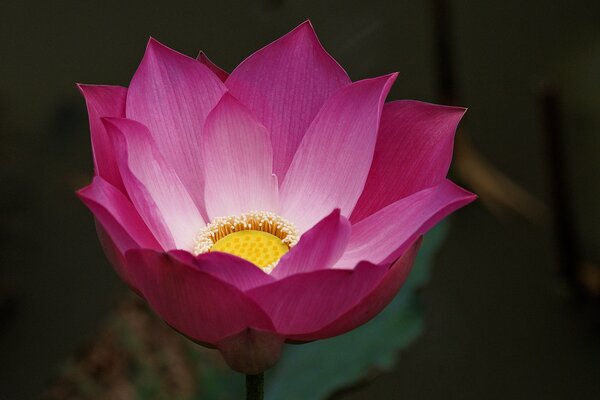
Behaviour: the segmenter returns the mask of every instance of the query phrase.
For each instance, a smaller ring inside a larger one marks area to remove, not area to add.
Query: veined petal
[[[184,263],[168,254],[149,250],[131,250],[125,255],[134,273],[132,277],[135,285],[158,315],[174,328],[189,337],[200,342],[214,345],[219,341],[250,328],[273,332],[273,326],[269,318],[260,307],[237,288],[199,269],[195,266]],[[207,259],[203,262],[212,262]]]
[[[445,179],[451,162],[454,139],[457,126],[465,112],[463,108],[443,106],[409,100],[402,100],[385,104],[382,115],[373,161],[364,190],[351,216],[351,221],[355,223],[395,201],[424,189],[437,185]]]
[[[273,170],[277,176],[284,177],[296,151],[309,125],[323,104],[335,91],[351,82],[344,70],[338,64],[323,48],[316,35],[310,22],[306,21],[291,32],[253,54],[245,60],[234,70],[226,81],[226,85],[235,97],[247,106],[267,128],[270,133],[274,151]]]
[[[129,200],[122,192],[97,175],[91,184],[76,193],[82,201],[92,212],[99,226],[98,233],[106,253],[119,276],[128,284],[132,285],[127,266],[124,261],[125,252],[134,248],[146,248],[158,250],[160,246]]]
[[[150,39],[143,59],[131,82],[127,97],[126,116],[147,126],[152,136],[164,155],[165,159],[179,177],[200,210],[204,212],[203,196],[204,180],[199,142],[199,138],[207,115],[217,103],[226,89],[222,83],[206,66],[194,59],[174,51],[152,39]]]
[[[349,217],[362,191],[369,172],[375,146],[381,111],[386,96],[397,74],[391,75],[360,81],[341,89],[326,102],[309,127],[294,157],[280,190],[280,206],[281,214],[296,224],[301,232],[305,231],[333,209],[340,208],[342,215]]]
[[[341,267],[351,267],[364,259],[374,263],[390,262],[402,255],[411,244],[420,236],[449,214],[475,200],[476,196],[454,184],[450,180],[446,180],[436,186],[421,191],[397,201],[366,218],[353,226],[350,240],[346,252],[335,265]]]
[[[199,270],[217,278],[224,282],[232,285],[242,291],[246,291],[255,287],[270,283],[275,281],[274,277],[264,272],[258,267],[251,263],[241,258],[227,253],[217,252],[208,252],[195,257],[188,252],[180,250],[169,251],[170,256],[182,262],[193,266]]]
[[[358,302],[359,303],[327,326],[313,333],[300,335],[292,335],[288,339],[299,341],[309,341],[328,338],[342,334],[351,330],[367,322],[373,318],[387,306],[398,292],[408,276],[410,272],[419,248],[421,241],[419,240],[414,244],[393,264],[379,284],[375,287]]]
[[[95,170],[95,174],[102,177],[106,181],[125,193],[124,187],[115,161],[112,143],[105,130],[100,118],[105,117],[125,117],[125,104],[127,92],[127,88],[118,86],[88,85],[79,84],[78,87],[85,99],[88,112],[90,130]]]
[[[291,248],[280,260],[277,266],[270,275],[280,279],[294,274],[321,269],[326,269],[332,266],[341,256],[345,250],[350,236],[351,227],[349,221],[344,217],[340,215],[340,210],[336,209],[330,214],[302,235],[297,245]]]
[[[165,250],[176,249],[184,249],[189,250],[193,248],[196,235],[206,225],[191,197],[175,172],[167,163],[158,149],[146,127],[133,120],[114,118],[103,119],[108,134],[112,138],[121,175],[129,196],[142,218]]]
[[[210,60],[206,54],[203,52],[201,50],[197,58],[198,62],[199,61],[207,67],[223,82],[228,78],[229,74],[229,73],[224,70]]]
[[[255,288],[247,292],[270,317],[279,333],[286,336],[300,335],[317,331],[328,325],[354,306],[380,282],[388,269],[385,265],[380,266],[364,262],[352,270],[336,269],[325,269],[292,275],[273,283]]]
[[[206,182],[205,187],[205,203],[208,216],[211,218],[235,215],[251,211],[274,211],[277,206],[278,189],[277,182],[272,173],[272,149],[267,130],[238,101],[229,94],[225,94],[207,118],[201,142]]]

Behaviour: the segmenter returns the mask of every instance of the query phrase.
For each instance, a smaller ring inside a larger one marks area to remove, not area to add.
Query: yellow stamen
[[[278,237],[266,232],[251,230],[244,230],[229,234],[216,242],[209,251],[219,251],[235,255],[245,259],[263,269],[275,264],[283,255],[289,251],[289,247]]]
[[[269,212],[249,212],[241,215],[216,218],[201,231],[196,240],[194,251],[196,255],[208,252],[215,251],[230,253],[250,261],[268,273],[273,270],[282,256],[297,243],[298,237],[296,227],[281,217]]]

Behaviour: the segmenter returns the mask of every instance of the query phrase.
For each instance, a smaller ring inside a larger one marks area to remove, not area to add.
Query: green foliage
[[[267,399],[273,400],[282,399],[290,400],[323,399],[335,391],[358,382],[371,372],[381,370],[387,370],[393,367],[398,351],[410,344],[423,330],[423,314],[417,291],[429,280],[434,257],[443,241],[447,231],[447,224],[442,224],[433,230],[426,236],[410,276],[398,295],[384,311],[370,322],[349,333],[334,338],[301,345],[287,345],[283,357],[273,372],[268,375],[266,385]]]

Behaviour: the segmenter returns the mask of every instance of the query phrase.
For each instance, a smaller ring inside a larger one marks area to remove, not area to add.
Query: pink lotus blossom
[[[198,59],[189,58],[151,39],[129,87],[80,85],[88,107],[95,168],[94,182],[77,193],[94,214],[103,246],[120,277],[154,309],[167,324],[196,342],[218,348],[231,368],[249,374],[260,373],[277,362],[284,342],[306,342],[342,334],[370,320],[388,304],[406,279],[424,233],[447,215],[474,200],[475,196],[445,179],[451,161],[454,132],[465,110],[408,100],[383,103],[397,73],[353,82],[321,45],[308,21],[247,58],[229,75],[201,54]]]

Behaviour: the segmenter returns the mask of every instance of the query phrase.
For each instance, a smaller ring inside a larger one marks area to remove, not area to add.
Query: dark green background
[[[33,399],[50,383],[62,361],[92,335],[124,289],[106,263],[97,242],[90,215],[76,199],[72,191],[89,181],[92,170],[85,108],[73,82],[128,84],[150,35],[185,54],[194,55],[201,49],[228,71],[254,51],[310,17],[325,47],[338,59],[354,80],[398,70],[401,74],[389,99],[410,98],[438,102],[431,1],[181,1],[159,2],[131,1],[0,1],[0,290],[13,299],[0,319],[0,399]],[[571,305],[559,275],[555,239],[547,226],[535,226],[515,216],[498,220],[478,203],[458,213],[437,263],[432,282],[425,292],[427,326],[424,335],[399,357],[398,368],[347,398],[470,399],[597,398],[600,391],[600,337],[579,309]],[[464,125],[472,141],[486,158],[547,204],[548,189],[537,95],[546,82],[556,83],[565,90],[568,165],[578,224],[586,258],[600,263],[600,116],[600,3],[596,1],[461,1],[451,1],[458,104],[470,107]]]

